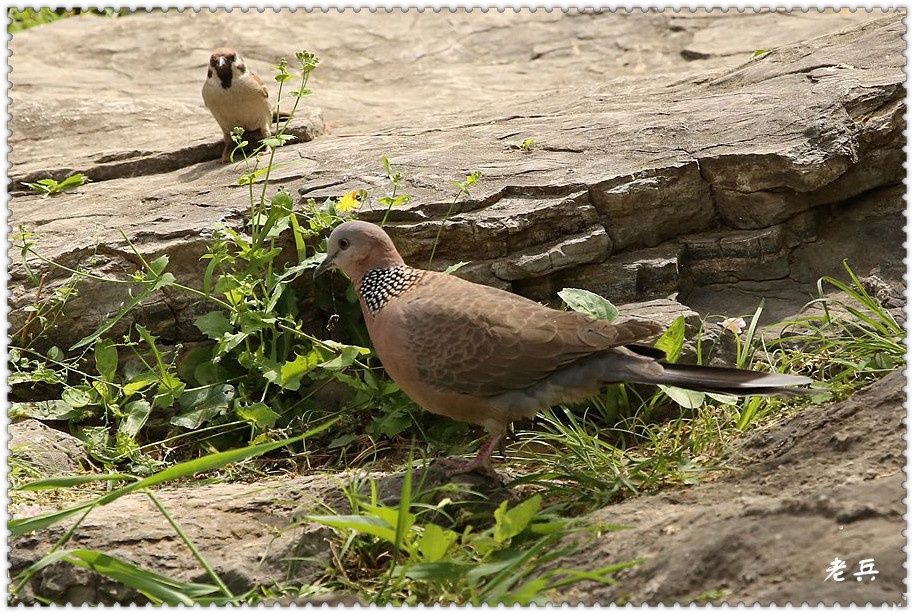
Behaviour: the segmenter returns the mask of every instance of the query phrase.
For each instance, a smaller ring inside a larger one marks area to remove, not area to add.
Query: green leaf
[[[284,389],[293,391],[297,391],[300,387],[302,378],[308,373],[312,371],[320,364],[321,356],[318,351],[313,350],[305,355],[296,355],[296,358],[283,364],[280,370],[280,379],[277,383]]]
[[[294,135],[284,134],[266,138],[261,140],[261,143],[266,146],[271,148],[275,148],[282,147],[286,143],[296,138]]]
[[[477,567],[477,563],[471,563],[463,564],[447,562],[430,562],[404,566],[396,566],[393,572],[395,576],[403,575],[414,580],[420,580],[434,582],[456,582],[464,578],[473,570]]]
[[[50,178],[41,179],[33,183],[23,183],[28,187],[34,191],[45,196],[51,195],[76,188],[90,181],[88,177],[80,173],[77,173],[66,178],[60,182]]]
[[[322,342],[329,349],[339,353],[336,357],[320,364],[321,368],[333,371],[342,370],[351,366],[358,357],[370,354],[371,350],[360,346],[347,345],[328,340]]]
[[[223,384],[187,391],[180,395],[178,402],[181,408],[185,410],[171,419],[170,424],[191,430],[198,428],[213,418],[226,412],[235,394],[235,388],[228,384]]]
[[[36,193],[46,196],[52,193],[53,186],[56,186],[56,181],[46,179],[31,183],[27,182],[22,183]]]
[[[145,424],[151,412],[151,406],[146,400],[141,399],[130,402],[124,407],[125,417],[118,426],[118,432],[131,438],[135,437],[139,431]]]
[[[136,379],[130,382],[129,382],[123,386],[122,393],[125,399],[128,399],[135,394],[143,390],[155,382],[150,379]]]
[[[363,504],[362,508],[367,514],[371,514],[381,519],[393,527],[401,524],[406,527],[411,527],[415,522],[416,518],[415,514],[409,513],[406,509],[395,508],[379,505]],[[401,503],[408,497],[408,493],[400,499]],[[409,479],[410,474],[408,474],[404,482]]]
[[[170,408],[175,402],[179,398],[184,394],[185,389],[185,385],[177,376],[170,372],[164,372],[159,375],[159,383],[157,393],[154,397],[153,402],[153,406],[165,409]]]
[[[558,296],[572,309],[578,312],[586,314],[598,319],[602,319],[611,322],[618,316],[618,309],[608,300],[592,292],[586,290],[573,288],[567,288],[558,292]]]
[[[376,516],[350,515],[315,515],[305,517],[305,520],[341,530],[351,530],[363,534],[377,537],[391,544],[396,542],[396,532],[394,526],[388,522]]]
[[[460,261],[449,266],[442,272],[448,275],[452,274],[469,263],[465,261]]]
[[[294,204],[292,196],[285,188],[281,188],[275,193],[271,199],[271,207],[282,208],[290,212],[291,212]]]
[[[59,400],[11,403],[9,413],[11,419],[16,419],[24,417],[32,418],[38,420],[69,420],[83,416],[87,412],[80,407],[75,407],[63,400]]]
[[[224,311],[213,311],[198,317],[194,321],[194,326],[208,337],[214,340],[220,340],[224,334],[232,332],[234,329]]]
[[[504,501],[494,513],[496,523],[492,533],[497,543],[503,543],[525,530],[539,511],[542,499],[540,495],[534,495],[511,509],[507,509],[508,502]]]
[[[245,332],[238,332],[236,333],[224,333],[218,341],[216,345],[216,349],[214,353],[214,360],[218,361],[220,357],[228,353],[240,344],[249,334]]]
[[[98,372],[106,382],[114,382],[116,372],[118,363],[118,351],[114,342],[109,339],[100,339],[95,342],[94,352],[96,367]]]
[[[68,405],[75,408],[80,408],[91,404],[95,401],[96,397],[92,388],[83,384],[76,387],[69,387],[65,388],[61,396],[62,400]]]
[[[169,258],[165,253],[163,255],[155,259],[149,263],[149,269],[152,274],[156,277],[160,276],[164,271],[167,267],[169,263]]]
[[[429,523],[423,527],[422,535],[417,543],[417,547],[422,556],[423,562],[429,563],[438,561],[444,557],[450,548],[457,541],[457,535],[454,531],[446,530],[435,524]]]
[[[704,402],[706,395],[704,392],[695,391],[668,385],[659,385],[659,388],[671,398],[675,402],[683,408],[692,409],[700,407]]]
[[[78,426],[75,432],[75,436],[85,443],[89,451],[105,455],[110,451],[110,434],[107,426]]]
[[[393,438],[409,427],[413,421],[411,415],[406,406],[400,405],[392,408],[383,410],[379,414],[374,416],[371,423],[366,429],[369,434],[374,436],[381,435],[389,438]]]
[[[677,362],[680,356],[684,345],[685,337],[685,317],[679,316],[661,336],[654,342],[654,347],[665,352],[667,357],[667,361],[673,363]]]
[[[136,479],[135,476],[119,473],[111,474],[96,474],[76,476],[66,476],[52,477],[33,481],[18,487],[13,487],[13,490],[32,491],[46,490],[60,488],[68,488],[94,482],[103,481],[120,481],[125,480],[132,481]]]
[[[57,184],[57,191],[59,192],[81,186],[90,181],[88,177],[81,173],[76,173],[66,178],[61,182]]]
[[[280,416],[281,415],[272,410],[269,406],[262,402],[259,402],[254,404],[236,409],[237,413],[240,418],[252,424],[261,430],[273,427]]]
[[[714,393],[706,392],[707,397],[711,398],[725,405],[736,405],[739,401],[739,397],[735,395],[728,394],[722,393]]]
[[[64,353],[58,346],[53,346],[49,348],[46,354],[47,358],[52,361],[60,362],[64,361],[66,357]]]

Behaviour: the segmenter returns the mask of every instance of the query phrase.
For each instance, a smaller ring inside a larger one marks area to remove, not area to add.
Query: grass
[[[7,9],[7,16],[10,21],[8,29],[12,33],[47,24],[64,19],[84,14],[88,14],[107,17],[116,17],[129,14],[129,9],[118,10],[110,8],[102,9],[65,9],[61,8],[55,9],[44,7],[42,8],[29,8],[21,9],[11,8]]]
[[[276,134],[251,148],[235,134],[242,185],[251,204],[243,225],[216,227],[201,261],[204,273],[199,287],[181,283],[170,270],[168,256],[146,258],[123,236],[140,265],[132,275],[118,280],[95,275],[89,266],[69,269],[41,255],[35,234],[22,227],[14,240],[35,290],[34,302],[10,349],[11,417],[57,421],[83,441],[97,470],[78,476],[42,476],[38,469],[11,455],[11,503],[18,508],[49,502],[59,509],[8,521],[13,536],[65,527],[55,546],[29,568],[15,570],[10,598],[15,604],[24,587],[51,564],[89,568],[134,589],[156,604],[241,604],[280,596],[345,592],[372,603],[543,603],[576,581],[614,582],[615,573],[638,561],[623,561],[598,569],[557,569],[555,565],[608,527],[588,526],[582,516],[609,503],[676,485],[694,483],[726,467],[733,441],[745,431],[765,425],[810,402],[839,399],[904,363],[904,330],[869,293],[847,264],[847,280],[825,277],[803,317],[762,330],[758,325],[763,307],[748,316],[748,326],[719,333],[735,336],[737,365],[809,375],[823,384],[822,396],[788,401],[758,397],[743,399],[663,388],[614,386],[588,404],[547,410],[533,426],[520,425],[504,468],[521,476],[506,486],[507,499],[489,509],[467,511],[468,493],[427,488],[407,470],[396,506],[381,501],[374,481],[346,486],[351,513],[314,513],[305,520],[332,530],[330,563],[312,582],[257,587],[244,594],[233,594],[155,493],[162,484],[204,479],[243,480],[289,475],[292,471],[376,466],[412,467],[414,457],[454,449],[469,452],[470,428],[420,411],[382,372],[370,349],[352,289],[325,278],[316,282],[315,305],[335,323],[333,338],[301,325],[301,287],[324,256],[324,237],[373,198],[362,190],[319,202],[295,203],[289,191],[269,189],[278,151],[291,140],[285,132],[319,62],[315,55],[301,51],[294,72],[284,60],[276,68],[281,104],[292,104],[288,120],[276,124]],[[130,493],[146,496],[199,564],[205,582],[181,582],[104,552],[68,547],[86,514]],[[136,308],[166,292],[184,294],[211,307],[193,323],[208,342],[192,348],[170,346],[133,318]],[[86,280],[123,286],[126,303],[93,332],[66,348],[56,346],[52,330],[66,320],[66,309]],[[568,288],[559,294],[569,307],[611,320],[618,312],[608,301],[590,292]],[[402,190],[402,175],[385,156],[381,162],[392,189],[377,200],[387,213],[411,199]],[[687,345],[681,317],[656,342],[674,361]],[[456,206],[483,177],[474,171],[460,181],[432,248],[432,255]],[[53,271],[67,276],[63,283],[47,283]],[[700,360],[715,348],[697,347]],[[426,442],[420,450],[408,442]]]
[[[75,189],[89,182],[91,180],[82,173],[76,173],[59,182],[53,179],[49,178],[39,180],[33,183],[23,183],[34,192],[45,197],[51,196]]]

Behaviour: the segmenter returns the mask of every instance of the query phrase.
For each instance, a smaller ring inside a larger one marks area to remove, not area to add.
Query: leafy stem
[[[452,180],[450,183],[458,189],[448,210],[437,231],[427,265],[431,266],[437,248],[439,244],[441,234],[452,214],[461,196],[470,197],[470,188],[476,185],[482,176],[481,171],[475,170],[465,177],[464,182],[460,182]]]

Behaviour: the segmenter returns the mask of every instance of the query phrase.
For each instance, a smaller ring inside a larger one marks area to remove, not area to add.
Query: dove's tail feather
[[[716,392],[740,395],[806,395],[821,392],[821,390],[797,387],[812,383],[811,379],[807,377],[774,373],[767,373],[731,368],[662,363],[663,373],[648,383],[671,385],[706,392]]]

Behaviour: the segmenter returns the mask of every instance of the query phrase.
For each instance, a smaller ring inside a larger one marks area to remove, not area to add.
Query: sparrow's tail
[[[662,363],[663,373],[649,383],[671,385],[706,392],[716,392],[740,395],[804,395],[818,393],[822,390],[796,387],[812,383],[811,379],[806,377],[774,373],[766,373],[742,369]]]

